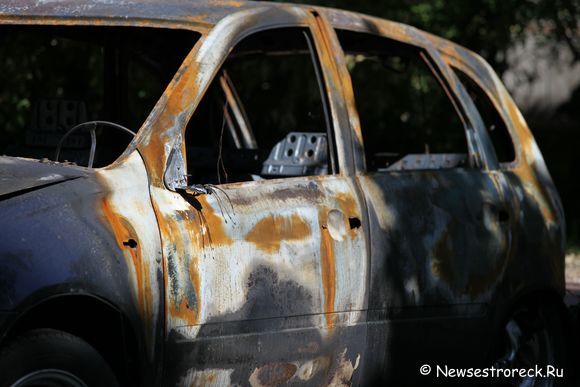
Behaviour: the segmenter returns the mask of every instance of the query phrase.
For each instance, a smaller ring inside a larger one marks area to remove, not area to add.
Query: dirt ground
[[[580,284],[580,252],[573,253],[568,253],[566,256],[566,283],[576,283]]]
[[[565,301],[569,305],[575,305],[580,303],[580,252],[575,252],[573,253],[568,253],[565,260],[566,264],[566,273],[567,293]]]

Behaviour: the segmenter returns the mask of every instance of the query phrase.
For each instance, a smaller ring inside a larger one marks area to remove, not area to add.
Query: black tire
[[[84,340],[65,332],[51,329],[36,329],[24,333],[8,343],[0,352],[0,387],[57,386],[117,387],[118,383],[110,367],[100,354]]]
[[[559,370],[564,375],[558,374],[555,378],[537,377],[526,377],[498,378],[497,383],[501,386],[524,386],[545,387],[568,386],[570,379],[570,370],[568,366],[568,354],[566,342],[567,338],[567,324],[560,308],[556,305],[546,302],[539,305],[524,305],[517,308],[507,320],[504,330],[501,334],[498,343],[500,358],[495,363],[496,368],[513,369],[530,369],[538,366],[545,371],[549,366]]]

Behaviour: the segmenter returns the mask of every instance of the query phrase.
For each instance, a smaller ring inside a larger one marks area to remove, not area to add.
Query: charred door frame
[[[504,201],[509,198],[509,190],[497,178],[494,173],[498,165],[492,145],[479,114],[463,88],[458,82],[450,67],[445,63],[439,51],[435,45],[435,38],[411,27],[370,17],[355,15],[333,10],[325,10],[334,28],[366,33],[399,41],[421,48],[425,53],[425,59],[448,96],[463,124],[468,145],[470,158],[476,162],[476,166],[483,174],[487,174],[493,183],[487,188],[496,190],[498,195],[495,200]],[[341,76],[347,82],[344,87],[351,126],[353,142],[353,152],[357,176],[366,174],[364,148],[359,118],[355,106],[353,92],[348,71],[345,65],[342,48],[338,44],[337,61],[341,66]],[[469,305],[465,304],[451,313],[456,316],[473,314],[484,317],[486,308],[485,304],[477,304]],[[377,241],[374,241],[371,245],[372,250]],[[371,256],[376,255],[371,252]],[[372,373],[372,369],[367,372]],[[465,310],[461,311],[464,306]]]
[[[551,295],[555,301],[562,297],[564,285],[563,274],[563,264],[559,260],[564,254],[563,244],[565,232],[564,214],[560,199],[535,140],[521,113],[501,81],[490,65],[477,55],[462,47],[454,45],[439,38],[434,38],[434,42],[448,67],[461,70],[484,91],[505,124],[514,148],[515,156],[513,162],[497,164],[489,173],[495,177],[499,189],[502,189],[510,209],[512,237],[510,249],[509,268],[505,270],[510,275],[503,280],[496,295],[496,306],[491,317],[492,325],[499,329],[503,329],[504,320],[520,302],[531,294],[542,293]],[[529,251],[521,250],[520,238],[539,233],[529,225],[536,223],[529,219],[538,215],[542,220],[538,223],[548,225],[546,230],[548,237],[536,237],[533,241],[548,241],[551,245],[549,250],[541,243]],[[452,75],[468,105],[473,105],[479,124],[484,125],[478,111],[455,72],[451,69]],[[530,276],[527,268],[533,266],[539,275]],[[525,213],[528,219],[522,218]],[[534,198],[530,202],[526,198]]]
[[[233,47],[244,38],[256,32],[285,27],[308,28],[314,41],[322,70],[328,100],[340,172],[331,177],[327,197],[335,203],[331,207],[344,206],[347,217],[353,211],[361,221],[365,234],[368,229],[364,201],[361,192],[354,185],[349,122],[344,106],[342,83],[337,71],[328,38],[321,27],[324,22],[316,12],[300,7],[289,6],[277,8],[266,7],[235,13],[221,20],[189,55],[174,82],[168,87],[167,98],[159,103],[149,118],[152,123],[138,147],[148,167],[153,200],[160,227],[170,234],[176,231],[164,218],[179,201],[178,194],[171,192],[184,188],[186,170],[184,132],[187,123]],[[364,278],[362,305],[356,304],[357,309],[352,311],[363,319],[357,322],[366,322],[367,288],[368,256],[366,248],[361,250],[364,262],[364,270],[355,273]],[[356,353],[362,354],[362,346],[365,342],[362,336],[357,336],[352,348],[355,358],[351,358],[350,368],[357,367]],[[348,187],[350,191],[346,198],[332,196],[333,187]],[[201,198],[207,213],[215,202]],[[341,362],[350,362],[344,356],[346,351],[335,360]],[[340,343],[345,340],[338,334],[332,342]],[[326,322],[331,328],[335,321],[326,317]],[[345,253],[335,252],[343,260]],[[359,325],[357,333],[367,328]],[[364,244],[368,246],[368,237],[364,236]],[[349,233],[355,234],[360,231],[350,229]],[[192,377],[205,377],[203,372]],[[345,324],[351,324],[350,318],[346,319]],[[166,313],[172,307],[166,304]],[[342,322],[343,318],[338,316],[337,322]],[[163,211],[159,206],[167,206]],[[167,287],[167,267],[165,278]],[[166,338],[169,332],[166,325]]]
[[[155,107],[134,142],[145,160],[152,184],[158,187],[166,187],[172,190],[183,187],[186,172],[183,162],[168,166],[171,153],[179,153],[184,161],[185,146],[183,142],[185,125],[191,117],[216,74],[227,57],[230,49],[242,39],[253,33],[274,28],[293,27],[305,27],[310,29],[319,57],[320,63],[324,70],[323,74],[326,84],[336,142],[338,161],[341,175],[352,175],[354,171],[352,150],[350,139],[351,134],[348,115],[344,107],[342,75],[334,64],[336,49],[334,42],[329,38],[325,29],[321,27],[324,22],[316,10],[293,6],[283,6],[274,8],[266,7],[240,11],[223,18],[207,35],[201,37],[178,71],[178,76],[171,82],[161,100]],[[169,166],[175,172],[169,181],[164,181],[164,176]]]

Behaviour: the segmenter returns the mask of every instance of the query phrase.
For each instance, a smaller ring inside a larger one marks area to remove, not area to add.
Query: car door
[[[170,156],[166,176],[174,176],[184,148],[189,186],[172,190],[152,186],[152,198],[160,224],[165,266],[166,352],[166,384],[171,385],[223,385],[234,384],[275,385],[290,381],[318,385],[334,380],[351,380],[364,352],[368,255],[364,228],[365,210],[353,181],[345,172],[340,123],[336,118],[337,101],[332,89],[334,75],[319,64],[328,56],[313,15],[296,9],[301,18],[284,12],[279,17],[288,18],[284,28],[259,27],[242,22],[236,35],[236,23],[228,26],[230,34],[219,34],[220,27],[206,38],[207,43],[223,47],[224,57],[215,61],[215,71],[208,71],[207,86],[186,128],[183,141]],[[272,11],[262,17],[271,24]]]
[[[477,366],[485,353],[474,349],[485,348],[485,317],[495,289],[501,277],[509,256],[511,210],[504,185],[487,169],[493,160],[488,152],[489,146],[477,127],[473,126],[441,69],[442,62],[424,38],[406,36],[407,43],[372,33],[338,30],[337,35],[345,53],[345,68],[349,72],[355,99],[356,111],[350,112],[360,124],[362,144],[355,143],[355,149],[360,149],[361,165],[356,177],[365,194],[369,215],[371,246],[371,269],[369,307],[369,347],[385,354],[368,368],[383,370],[390,379],[411,381],[420,376],[418,367],[436,360],[438,364]],[[390,25],[384,30],[396,34],[396,28]]]

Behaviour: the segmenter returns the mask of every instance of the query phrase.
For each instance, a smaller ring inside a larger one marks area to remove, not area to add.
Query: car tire
[[[544,303],[539,305],[529,305],[521,306],[514,310],[507,320],[496,344],[499,356],[494,364],[495,368],[508,369],[533,369],[537,366],[545,373],[550,365],[556,372],[557,376],[553,378],[530,376],[523,377],[513,376],[508,378],[504,376],[497,379],[498,386],[522,386],[549,387],[566,386],[569,379],[570,370],[567,363],[569,357],[566,342],[567,325],[560,307],[550,303]],[[563,372],[563,377],[559,377],[559,372]]]
[[[112,370],[103,357],[85,341],[80,338],[61,331],[50,329],[36,329],[24,333],[8,343],[0,352],[0,387],[64,386],[69,387],[115,387],[119,385]]]

